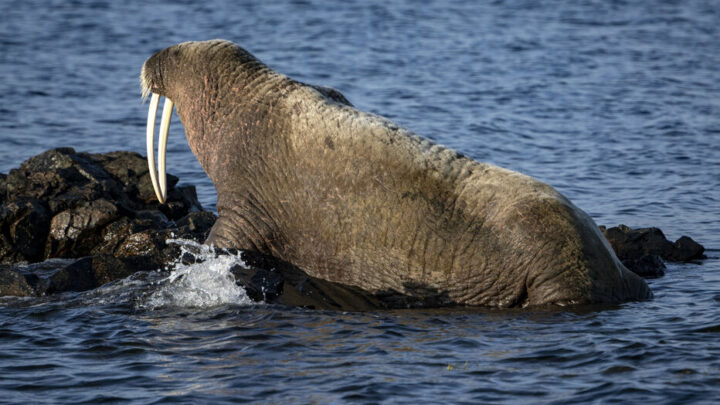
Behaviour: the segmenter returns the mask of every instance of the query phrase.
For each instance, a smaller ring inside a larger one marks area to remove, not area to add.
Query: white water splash
[[[141,306],[147,309],[154,309],[168,307],[209,307],[228,304],[243,305],[255,304],[247,295],[244,289],[236,284],[235,278],[230,271],[231,267],[237,264],[245,266],[239,255],[225,255],[217,256],[210,247],[192,241],[179,239],[171,239],[166,242],[181,245],[181,257],[187,253],[193,255],[198,262],[191,264],[183,264],[181,259],[177,259],[174,269],[169,276],[156,282],[158,287],[145,301]]]

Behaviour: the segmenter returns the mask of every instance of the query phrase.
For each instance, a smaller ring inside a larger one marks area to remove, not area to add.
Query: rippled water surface
[[[357,107],[382,114],[422,135],[479,159],[529,174],[555,186],[602,225],[659,226],[673,240],[686,233],[710,249],[703,264],[670,264],[665,277],[650,281],[655,300],[612,307],[548,311],[425,310],[366,313],[335,313],[246,304],[241,291],[232,290],[222,263],[213,260],[186,270],[198,277],[193,285],[174,284],[164,273],[140,274],[92,292],[37,299],[0,299],[0,402],[94,403],[123,399],[139,402],[258,402],[277,403],[380,402],[551,403],[586,402],[717,403],[720,399],[720,71],[720,7],[715,1],[502,1],[409,2],[351,1],[334,4],[315,1],[256,2],[24,1],[0,0],[0,172],[6,172],[32,155],[57,145],[98,152],[129,148],[143,153],[146,106],[141,104],[138,77],[142,63],[152,52],[178,42],[219,37],[235,41],[276,69],[300,80],[339,88]],[[215,191],[187,147],[179,120],[173,120],[167,165],[183,181],[197,185],[204,207],[215,208]]]

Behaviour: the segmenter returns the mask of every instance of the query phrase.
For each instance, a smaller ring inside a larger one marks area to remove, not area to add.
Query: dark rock
[[[156,209],[162,206],[155,200],[146,161],[142,156],[133,152],[113,152],[105,154],[76,153],[72,148],[61,148],[48,151],[27,160],[18,169],[12,170],[4,181],[7,199],[11,199],[15,196],[25,196],[47,201],[54,214],[100,198],[104,198],[111,201],[123,211],[134,211],[151,208]],[[164,208],[175,215],[169,219],[179,218],[191,211],[202,209],[191,186],[175,188],[178,178],[168,174],[168,203],[173,208]]]
[[[14,267],[10,265],[4,265],[0,270],[0,296],[8,295],[21,296],[37,296],[72,291],[80,292],[96,288],[109,282],[124,278],[138,271],[144,271],[156,269],[158,264],[149,257],[139,256],[119,259],[109,255],[99,255],[77,259],[53,259],[39,263]]]
[[[147,255],[139,255],[135,256],[131,256],[119,258],[128,270],[132,273],[140,271],[149,271],[156,270],[167,264],[166,258],[157,256]]]
[[[50,220],[50,213],[42,201],[32,198],[21,198],[10,201],[6,201],[0,208],[0,261],[6,263],[22,261],[37,261],[43,259],[43,250],[48,231]]]
[[[98,286],[94,278],[92,267],[92,258],[88,257],[79,260],[71,264],[60,269],[48,278],[47,283],[47,289],[43,292],[50,294],[71,291],[84,291],[92,289]]]
[[[660,277],[664,275],[665,266],[663,260],[678,262],[690,261],[704,258],[704,248],[689,237],[683,236],[674,243],[668,240],[659,228],[646,228],[632,229],[624,225],[611,228],[600,227],[601,231],[609,242],[618,257],[626,267],[640,276],[649,278]]]
[[[618,227],[608,228],[601,227],[601,230],[610,243],[617,255],[622,260],[628,259],[637,260],[646,255],[657,255],[668,261],[687,261],[700,259],[704,258],[704,248],[687,236],[683,236],[674,243],[668,241],[661,230],[657,228],[646,228],[632,229],[624,225],[619,225]]]
[[[154,228],[149,220],[143,220],[122,218],[105,227],[102,237],[102,241],[92,250],[91,254],[110,254],[119,258],[127,258],[137,256],[146,256],[153,257],[152,262],[158,264],[156,268],[171,261],[180,254],[177,246],[167,244],[166,240],[179,236],[199,242],[205,240],[194,237],[196,235],[177,228]]]
[[[138,153],[123,151],[118,151],[102,154],[87,154],[88,158],[92,160],[106,171],[113,178],[122,185],[124,192],[132,197],[137,202],[153,206],[158,206],[149,174],[149,170],[146,159]],[[171,174],[167,174],[168,193],[172,192],[179,179]]]
[[[149,170],[146,159],[137,153],[121,151],[102,154],[90,154],[90,158],[101,166],[112,176],[125,186],[130,188],[137,187],[140,178],[147,178],[149,183]],[[169,178],[169,185],[173,186],[177,180],[173,181],[176,177]]]
[[[17,169],[10,171],[7,178],[7,198],[11,200],[18,197],[34,198],[46,201],[51,211],[55,213],[74,207],[83,202],[87,202],[100,198],[104,195],[112,197],[108,199],[116,199],[121,191],[116,184],[103,168],[94,163],[86,154],[77,154],[72,148],[60,148],[48,151],[27,160]]]
[[[691,238],[686,236],[681,236],[674,244],[674,249],[671,256],[668,260],[673,261],[686,261],[697,260],[705,258],[704,254],[705,248]]]
[[[142,210],[135,213],[136,218],[142,222],[142,220],[148,220],[144,222],[148,227],[155,228],[163,228],[168,227],[169,221],[167,217],[164,213],[159,210]]]
[[[104,228],[101,234],[102,240],[92,249],[92,254],[115,253],[128,236],[151,228],[152,221],[135,218],[121,217]]]
[[[20,296],[20,297],[36,295],[35,290],[28,282],[25,276],[19,270],[8,268],[0,269],[0,296]]]
[[[48,243],[45,252],[46,257],[78,257],[88,255],[101,239],[101,232],[104,226],[117,219],[119,215],[117,207],[105,199],[98,199],[61,212],[54,216],[50,224]]]
[[[137,183],[134,187],[135,192],[140,200],[147,204],[156,204],[156,194],[152,185],[151,179],[149,174],[140,178],[139,178]],[[172,184],[171,180],[175,180],[168,176],[168,186]]]
[[[630,259],[638,259],[644,255],[651,254],[660,255],[660,252],[668,251],[672,249],[672,244],[667,240],[662,232],[656,228],[645,228],[634,230],[624,225],[620,225],[617,227],[609,228],[604,231],[604,235],[608,239],[616,254],[621,260]]]
[[[7,175],[0,173],[0,204],[4,203],[6,199],[7,189],[6,181]]]
[[[77,260],[73,263],[59,269],[47,279],[47,287],[43,293],[50,294],[71,291],[85,291],[96,288],[109,282],[126,277],[133,273],[136,270],[125,264],[125,262],[110,255],[97,255],[99,256],[88,257]]]
[[[182,236],[188,233],[196,235],[194,239],[204,241],[207,237],[217,218],[214,213],[207,211],[203,211],[199,212],[191,212],[175,222],[181,232]]]
[[[14,263],[21,262],[25,260],[22,256],[14,247],[11,241],[0,231],[0,263]]]
[[[140,232],[134,233],[123,239],[120,244],[114,252],[117,257],[143,256],[152,255],[162,255],[162,250],[166,247],[165,238],[165,234],[160,234],[154,230],[146,230]]]
[[[102,154],[79,153],[70,148],[57,148],[30,158],[7,175],[0,174],[0,263],[30,262],[31,264],[5,267],[0,287],[15,294],[36,295],[66,291],[82,291],[128,275],[135,271],[158,269],[171,262],[180,252],[179,246],[165,243],[168,238],[188,238],[202,243],[216,219],[213,213],[203,212],[193,185],[176,187],[179,178],[168,174],[168,196],[166,204],[159,204],[156,200],[145,158],[135,152],[114,152]],[[58,263],[56,257],[72,258],[83,257],[70,263]]]
[[[100,286],[113,281],[124,278],[142,269],[141,262],[133,260],[145,256],[137,256],[129,258],[131,260],[122,260],[109,255],[100,255],[92,257],[91,263],[92,272],[96,285]]]
[[[189,185],[175,188],[168,192],[168,201],[159,207],[162,212],[169,218],[176,221],[192,211],[201,211],[202,209],[198,202],[196,190],[194,186]]]
[[[1,266],[6,269],[9,269],[23,276],[27,285],[33,290],[31,292],[26,290],[27,294],[24,296],[33,295],[41,296],[46,293],[49,283],[48,279],[62,268],[73,263],[78,259],[68,259],[56,258],[37,263],[6,264]]]
[[[70,148],[58,148],[32,157],[0,179],[0,188],[3,198],[0,208],[0,262],[10,263],[22,261],[36,262],[53,257],[79,257],[101,254],[109,254],[121,257],[159,255],[166,258],[178,249],[169,249],[163,240],[173,234],[198,241],[207,236],[208,223],[215,220],[212,213],[201,213],[202,209],[193,186],[176,187],[177,178],[168,174],[168,199],[164,206],[158,203],[151,185],[146,161],[141,155],[131,152],[113,152],[105,154],[78,153]],[[172,223],[185,217],[191,218],[180,227]]]
[[[630,270],[642,277],[649,278],[655,278],[664,276],[664,270],[666,267],[661,258],[656,255],[648,254],[636,259],[628,259],[622,260],[622,263]]]

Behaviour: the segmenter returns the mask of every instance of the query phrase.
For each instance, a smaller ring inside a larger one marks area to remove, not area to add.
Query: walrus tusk
[[[159,192],[159,187],[157,183],[157,179],[154,154],[154,131],[159,101],[159,95],[154,93],[153,92],[151,99],[148,114],[146,137],[147,147],[147,157],[150,176],[154,190],[159,201],[162,203],[163,201]]]
[[[158,150],[158,172],[160,191],[162,198],[159,202],[164,203],[167,197],[166,170],[166,153],[169,127],[172,114],[173,104],[172,100],[166,97],[164,104],[163,113],[161,120]]]
[[[155,167],[154,146],[154,131],[159,101],[159,95],[153,92],[148,112],[147,131],[147,156],[150,175],[153,187],[157,198],[161,204],[165,202],[167,195],[166,170],[166,152],[169,127],[173,106],[172,100],[166,98],[161,119],[160,132],[160,136],[158,148],[158,167],[157,172]]]

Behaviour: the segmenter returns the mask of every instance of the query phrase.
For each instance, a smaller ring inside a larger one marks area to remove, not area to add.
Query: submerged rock
[[[123,261],[110,255],[98,255],[96,256],[83,258],[57,270],[45,280],[47,281],[41,285],[42,290],[35,290],[40,295],[50,294],[71,291],[84,291],[96,288],[106,283],[126,277],[138,270],[141,270],[128,265]]]
[[[157,264],[149,257],[116,258],[110,255],[97,255],[78,259],[52,259],[43,262],[16,266],[10,265],[0,265],[0,296],[10,295],[19,296],[40,296],[71,291],[79,292],[93,289],[112,281],[124,278],[138,271],[155,269]]]
[[[703,259],[704,247],[687,236],[683,236],[674,243],[668,240],[660,229],[656,228],[643,228],[633,229],[625,225],[618,225],[620,226],[604,229],[602,226],[601,229],[620,259],[638,259],[645,255],[656,255],[668,261],[679,262],[689,261]]]
[[[35,290],[28,281],[24,274],[18,270],[11,268],[2,268],[0,271],[0,296],[30,296],[37,295]]]
[[[643,228],[633,229],[625,225],[620,225],[616,227],[608,228],[601,226],[601,230],[618,257],[628,269],[643,277],[659,277],[663,275],[665,267],[663,260],[674,262],[684,262],[704,259],[704,247],[687,236],[683,236],[673,243],[668,240],[659,228]]]
[[[17,198],[9,199],[7,197],[0,208],[0,262],[37,261],[44,259],[44,248],[52,216],[46,202],[31,197],[17,196]]]

